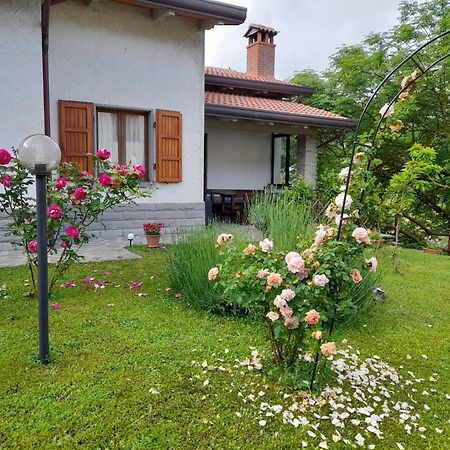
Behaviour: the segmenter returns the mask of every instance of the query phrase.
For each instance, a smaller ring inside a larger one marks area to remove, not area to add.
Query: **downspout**
[[[41,8],[42,45],[42,58],[43,80],[43,91],[44,113],[44,127],[45,135],[50,136],[50,106],[49,83],[49,67],[48,60],[49,38],[49,34],[50,0],[43,0]]]

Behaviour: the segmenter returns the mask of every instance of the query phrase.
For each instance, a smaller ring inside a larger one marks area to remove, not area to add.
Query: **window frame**
[[[96,144],[97,150],[99,146],[98,137],[98,113],[110,113],[118,115],[118,146],[119,164],[127,164],[126,153],[126,115],[136,115],[144,117],[144,159],[143,163],[145,170],[145,177],[143,181],[150,181],[150,141],[149,131],[150,129],[149,124],[151,117],[151,111],[147,110],[133,109],[128,109],[120,107],[115,107],[105,106],[96,106],[95,111],[95,126]]]

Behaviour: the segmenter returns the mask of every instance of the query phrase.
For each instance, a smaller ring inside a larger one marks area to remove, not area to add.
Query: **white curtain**
[[[131,162],[131,164],[140,164],[145,165],[145,117],[141,115],[128,114],[126,117],[126,163]]]
[[[118,141],[118,114],[114,113],[104,112],[98,112],[98,147],[108,149],[111,153],[110,161],[114,164],[119,164]]]

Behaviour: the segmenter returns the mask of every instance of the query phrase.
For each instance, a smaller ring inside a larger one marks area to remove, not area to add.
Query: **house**
[[[244,37],[248,39],[247,52],[247,69],[245,73],[223,68],[206,67],[205,72],[205,184],[208,192],[219,192],[226,189],[245,190],[259,190],[270,184],[289,184],[289,176],[290,156],[296,151],[297,171],[311,186],[315,187],[317,171],[317,130],[321,128],[332,128],[344,130],[354,126],[352,121],[333,113],[302,104],[302,97],[313,95],[313,89],[284,81],[278,80],[274,78],[275,60],[275,44],[274,39],[278,32],[274,29],[263,25],[251,24]],[[284,141],[286,154],[284,172],[284,179],[280,179],[282,141]],[[296,143],[296,148],[291,148],[291,141]],[[297,136],[296,140],[291,140],[289,136]]]
[[[91,155],[99,148],[106,147],[112,152],[112,160],[119,163],[141,163],[147,168],[146,181],[157,186],[152,197],[139,200],[138,205],[122,205],[105,214],[103,221],[92,228],[93,234],[102,237],[123,236],[130,232],[141,235],[143,221],[165,221],[168,233],[180,228],[198,226],[205,221],[205,190],[261,189],[268,183],[279,183],[280,141],[288,135],[298,135],[299,170],[314,185],[316,161],[316,129],[322,127],[346,128],[352,126],[351,121],[331,113],[302,105],[301,97],[313,94],[311,89],[274,79],[276,30],[252,24],[245,36],[248,40],[248,70],[244,74],[227,69],[207,68],[204,74],[204,31],[218,25],[239,25],[246,19],[246,8],[208,0],[3,0],[0,4],[0,88],[4,107],[0,109],[0,143],[2,147],[17,146],[27,135],[46,132],[60,144],[63,160],[78,164],[82,170],[95,171]]]

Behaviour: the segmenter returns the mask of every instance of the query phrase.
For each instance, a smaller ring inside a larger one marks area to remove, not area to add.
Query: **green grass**
[[[96,292],[79,288],[57,289],[52,301],[61,303],[63,309],[50,311],[51,341],[54,361],[46,367],[36,362],[37,338],[36,301],[22,297],[27,276],[24,268],[0,268],[0,284],[8,284],[8,299],[0,299],[0,449],[64,448],[115,449],[184,448],[298,448],[305,433],[303,429],[273,423],[262,429],[243,405],[231,383],[241,390],[250,389],[250,382],[268,386],[267,390],[275,399],[277,390],[286,389],[266,373],[233,378],[228,374],[213,372],[201,373],[201,369],[192,366],[191,361],[212,360],[213,353],[231,361],[249,356],[249,345],[265,350],[264,327],[247,319],[218,317],[187,307],[183,298],[176,300],[174,291],[166,291],[168,281],[165,251],[148,252],[141,248],[144,259],[139,260],[77,265],[65,280],[74,279],[80,284],[85,275],[111,280],[121,285],[118,289],[110,286]],[[450,295],[449,290],[450,258],[404,250],[399,257],[400,274],[394,273],[388,256],[383,258],[384,286],[389,298],[358,321],[336,331],[336,338],[346,338],[366,356],[377,354],[396,367],[401,365],[426,379],[435,371],[439,375],[435,393],[423,400],[431,407],[431,412],[423,415],[423,422],[431,431],[436,427],[444,428],[444,434],[426,431],[427,440],[405,434],[400,424],[386,421],[385,438],[375,448],[396,449],[396,442],[402,442],[406,449],[450,449],[450,401],[445,399],[445,393],[450,394]],[[137,297],[136,292],[124,287],[129,282],[143,280],[142,292],[148,293],[147,297]],[[150,388],[158,389],[159,395],[148,394]],[[236,411],[242,411],[242,419],[236,416]],[[212,382],[203,387],[206,377]]]

